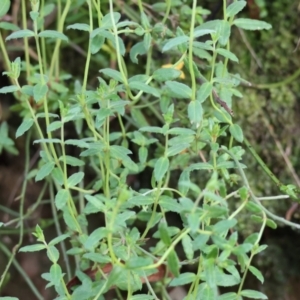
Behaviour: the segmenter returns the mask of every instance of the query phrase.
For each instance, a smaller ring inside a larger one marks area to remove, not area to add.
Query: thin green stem
[[[7,51],[5,45],[1,31],[0,29],[0,48],[3,55],[4,61],[6,66],[6,70],[9,71],[10,71],[10,62]]]
[[[244,184],[247,188],[250,194],[252,199],[256,202],[263,212],[265,212],[267,216],[274,220],[282,223],[288,226],[300,229],[300,224],[297,224],[289,221],[272,213],[263,206],[254,194],[250,186],[244,171],[239,162],[233,154],[229,151],[223,147],[222,150],[223,151],[227,153],[234,161],[240,173]]]
[[[49,70],[49,78],[50,82],[51,82],[54,70],[54,68],[56,64],[56,60],[60,59],[59,58],[59,51],[61,43],[61,39],[57,39],[56,42]],[[71,3],[71,0],[66,0],[64,10],[59,20],[58,27],[58,32],[63,32],[64,23],[67,15],[69,11]]]
[[[116,51],[118,66],[120,71],[122,75],[123,81],[127,89],[128,89],[128,81],[126,75],[125,77],[125,72],[123,68],[121,56],[120,49],[119,41],[118,32],[113,15],[113,0],[109,0],[109,5],[111,17],[112,24],[115,37]]]
[[[156,263],[146,266],[145,266],[141,268],[137,268],[137,269],[141,269],[146,270],[153,269],[159,267],[166,259],[170,253],[175,247],[182,239],[185,236],[190,232],[190,229],[188,228],[184,229],[182,231],[172,243],[170,246],[164,253]]]
[[[264,171],[268,176],[276,185],[282,192],[287,192],[286,189],[286,187],[274,174],[263,161],[249,142],[246,138],[244,138],[244,142],[250,152],[255,159]],[[295,195],[289,193],[288,195],[294,200],[298,202],[299,202],[299,198]],[[300,193],[300,190],[296,188],[293,190],[298,193]]]
[[[29,44],[28,39],[26,36],[24,39],[24,44],[26,68],[26,73],[27,79],[29,79],[31,74],[30,60],[29,51]],[[24,0],[22,0],[22,26],[25,31],[27,28],[27,18],[26,5],[26,1]]]
[[[64,176],[65,186],[67,189],[67,170],[66,157],[64,141],[64,123],[62,123],[61,130],[61,143],[63,162],[63,172]],[[50,192],[52,201],[51,202],[52,213],[55,223],[55,225],[58,236],[62,235],[61,227],[58,221],[57,212],[54,202],[54,195],[53,186],[51,183],[50,188]],[[60,243],[63,254],[64,259],[67,271],[67,276],[70,281],[71,278],[71,271],[69,258],[67,254],[66,253],[66,246],[64,241]],[[68,201],[72,201],[72,199],[68,199]],[[77,208],[74,205],[75,209]]]
[[[166,9],[163,20],[162,19],[162,24],[165,24],[169,16],[171,8],[172,1],[170,0],[166,0],[166,7],[167,5]]]
[[[89,41],[88,44],[88,48],[86,60],[84,73],[84,77],[82,87],[82,94],[84,94],[86,90],[87,85],[87,81],[89,72],[89,68],[91,59],[91,50],[90,52],[91,41]],[[92,8],[91,4],[89,0],[87,0],[88,7],[89,11],[89,16],[90,34],[91,34],[93,30],[93,15]]]
[[[41,44],[41,53],[43,65],[46,69],[47,65],[47,60],[46,49],[45,38],[40,38]],[[44,0],[41,0],[40,3],[40,17],[43,18],[44,18],[44,14],[43,16],[42,13],[44,10]],[[44,27],[44,22],[41,26],[41,30],[42,32],[45,28]]]
[[[146,70],[145,74],[149,76],[150,74],[151,68],[152,56],[153,46],[151,45],[147,53],[147,57]]]
[[[282,86],[284,86],[291,83],[295,80],[300,76],[300,69],[296,69],[298,70],[290,76],[279,82],[272,83],[258,84],[251,84],[250,88],[251,87],[253,87],[259,89],[267,89],[278,88]]]
[[[13,249],[13,255],[3,243],[0,243],[0,248],[3,253],[11,260],[12,260],[12,263],[17,270],[20,274],[29,287],[30,289],[38,300],[43,300],[44,298],[40,293],[31,280],[29,276],[28,276],[14,257],[16,253],[16,249]],[[1,286],[0,284],[0,288],[1,290]]]
[[[243,288],[247,275],[248,271],[254,256],[255,256],[255,253],[252,248],[251,254],[246,266],[246,268],[241,280],[237,294],[239,297]],[[263,212],[263,222],[261,227],[260,232],[258,235],[257,239],[254,245],[254,247],[259,244],[259,242],[261,239],[263,233],[266,226],[267,218],[265,212]]]
[[[192,14],[191,19],[190,29],[189,44],[189,51],[188,55],[189,59],[189,70],[191,78],[192,86],[192,91],[191,100],[194,101],[196,100],[196,81],[194,69],[193,58],[193,48],[194,36],[195,18],[196,14],[197,0],[193,0]]]
[[[30,148],[31,132],[30,130],[26,137],[25,150],[26,148],[25,155],[25,161],[24,176],[25,180],[23,182],[21,194],[21,196],[19,208],[19,223],[20,227],[19,232],[19,240],[17,245],[15,245],[14,250],[13,248],[12,254],[1,277],[0,284],[0,289],[3,284],[3,282],[8,271],[20,246],[22,245],[24,233],[24,206],[27,183],[26,177],[29,171],[30,161]]]

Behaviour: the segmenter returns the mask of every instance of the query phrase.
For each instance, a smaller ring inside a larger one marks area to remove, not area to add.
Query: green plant
[[[185,299],[268,299],[262,292],[245,289],[244,282],[249,271],[262,283],[264,278],[260,271],[251,264],[253,257],[265,249],[267,245],[259,245],[265,226],[276,227],[273,219],[298,228],[299,226],[274,215],[261,204],[261,200],[288,198],[284,195],[265,198],[254,195],[244,172],[245,166],[241,162],[245,150],[238,144],[244,142],[243,130],[233,119],[232,98],[242,96],[237,87],[243,79],[229,71],[229,62],[239,62],[230,48],[231,29],[236,26],[246,30],[260,30],[272,28],[267,22],[235,17],[246,5],[246,1],[235,1],[228,6],[223,0],[223,19],[205,22],[208,11],[198,6],[196,0],[183,4],[179,1],[168,1],[151,5],[137,0],[138,13],[127,4],[90,0],[73,3],[69,0],[56,2],[31,0],[30,20],[33,28],[28,30],[26,2],[22,0],[22,29],[15,29],[12,24],[2,22],[0,28],[15,31],[7,35],[5,40],[24,38],[25,52],[24,62],[19,57],[9,62],[3,35],[0,36],[0,46],[7,68],[6,74],[13,84],[0,89],[1,93],[13,93],[19,103],[12,108],[24,119],[16,132],[16,138],[26,134],[28,152],[31,137],[41,147],[39,166],[29,171],[28,156],[22,194],[24,198],[27,180],[44,181],[50,196],[57,237],[49,242],[44,235],[42,226],[37,225],[34,233],[38,243],[22,247],[19,251],[30,252],[45,250],[51,263],[50,271],[41,275],[58,295],[55,299],[103,299],[106,292],[114,288],[119,299],[168,299],[167,286],[189,285]],[[67,74],[60,65],[65,46],[69,41],[65,30],[75,41],[79,37],[70,30],[84,33],[88,43],[83,68],[76,74]],[[259,224],[259,230],[242,240],[238,238],[237,225],[241,214],[252,214],[251,219]],[[297,200],[295,186],[285,186],[276,178],[246,140],[246,145],[264,169],[284,193]],[[107,65],[101,69],[97,85],[89,81],[93,67],[101,62],[114,62],[117,67],[113,69]],[[45,28],[45,17],[53,11],[57,4],[57,30]],[[91,213],[103,217],[105,225],[90,231],[88,226]],[[130,177],[138,179],[138,174],[149,174],[147,183],[141,181],[138,189],[128,183]],[[19,243],[15,250],[22,245],[24,215],[22,201],[18,220],[21,229]],[[29,39],[36,50],[37,62],[33,63],[29,55]],[[0,4],[0,16],[7,13],[11,1],[6,0]],[[182,12],[176,27],[170,28],[173,13]],[[71,255],[76,263],[76,277],[72,279]],[[169,216],[172,212],[180,221],[172,227]],[[133,43],[128,54],[124,42],[127,37]],[[235,292],[220,292],[219,287],[234,287]],[[194,272],[181,271],[185,265],[194,265]],[[2,146],[5,150],[12,151],[13,147],[10,143]],[[147,285],[147,294],[141,294],[142,283]],[[185,255],[177,254],[180,244]],[[22,74],[26,74],[26,84],[21,84],[24,79]],[[62,245],[60,253],[56,244]],[[61,228],[60,219],[66,225]],[[104,4],[110,5],[107,12]],[[167,59],[158,59],[163,54]],[[14,260],[14,251],[9,264]],[[59,259],[62,254],[64,263]]]

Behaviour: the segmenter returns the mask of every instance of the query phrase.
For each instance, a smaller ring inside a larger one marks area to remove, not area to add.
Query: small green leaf
[[[246,201],[249,195],[248,188],[244,186],[240,188],[239,191],[239,195],[242,201]]]
[[[153,197],[149,196],[148,196],[138,195],[140,196],[135,196],[128,199],[128,203],[131,204],[138,206],[149,205],[153,204],[154,200]]]
[[[105,206],[102,200],[104,200],[102,199],[104,198],[99,195],[94,196],[90,195],[88,195],[88,194],[84,196],[89,203],[90,203],[96,208],[100,211],[103,212],[106,210]]]
[[[94,54],[98,53],[101,48],[103,45],[105,41],[105,38],[104,37],[100,35],[97,35],[92,38],[91,37],[90,44],[90,50],[92,54]]]
[[[236,219],[226,219],[228,220],[224,220],[220,221],[213,226],[213,232],[216,234],[220,234],[225,232],[236,225],[237,221]]]
[[[251,290],[244,290],[240,292],[241,296],[247,297],[251,299],[268,299],[268,297],[262,293],[257,291]]]
[[[143,40],[144,46],[147,52],[150,48],[152,39],[152,38],[151,34],[148,32],[144,34],[144,36]]]
[[[270,24],[263,21],[250,19],[244,18],[239,18],[234,20],[233,24],[242,29],[247,30],[268,30],[272,28],[272,27]]]
[[[120,28],[130,26],[128,27],[132,26],[135,27],[139,27],[141,26],[137,23],[132,21],[125,20],[127,21],[122,21],[115,25],[117,25],[117,28]]]
[[[67,139],[64,143],[67,145],[71,145],[76,146],[82,148],[89,148],[89,144],[86,142],[82,140],[70,139],[68,141]]]
[[[236,293],[232,292],[227,292],[229,293],[226,293],[222,295],[218,296],[216,300],[237,300],[238,298]]]
[[[230,124],[229,130],[231,134],[237,141],[242,143],[244,138],[243,136],[243,132],[241,128],[238,124],[232,124],[231,126]]]
[[[46,245],[42,244],[37,244],[33,245],[25,246],[19,249],[19,252],[34,252],[46,249]]]
[[[143,113],[142,113],[140,109],[136,109],[133,107],[132,106],[131,112],[131,116],[132,118],[136,124],[139,129],[139,127],[148,126],[149,124]]]
[[[211,258],[204,260],[203,266],[205,277],[206,283],[207,281],[208,286],[212,287],[216,286],[216,279],[217,281],[216,275],[215,260]]]
[[[278,228],[277,227],[277,224],[272,220],[271,219],[267,219],[266,225],[271,228],[274,229]]]
[[[47,250],[47,255],[50,261],[53,261],[51,262],[56,263],[58,261],[59,257],[59,252],[56,247],[52,245],[53,246],[49,246]]]
[[[231,32],[231,24],[226,20],[220,20],[220,21],[216,29],[217,29],[217,33],[219,37],[219,44],[223,46],[225,46],[228,42]]]
[[[100,72],[114,79],[119,82],[123,83],[124,82],[122,76],[122,75],[119,71],[109,68],[104,68],[106,69],[102,69],[98,72]]]
[[[138,62],[137,56],[139,55],[143,55],[147,53],[143,42],[139,42],[133,46],[130,50],[130,58],[132,62],[137,64]]]
[[[192,260],[194,257],[194,253],[193,248],[192,241],[189,235],[185,235],[182,240],[182,245],[186,256],[188,260]]]
[[[189,148],[190,144],[184,143],[180,144],[174,145],[170,147],[167,150],[167,154],[166,152],[167,157],[170,157],[180,153],[186,149]]]
[[[39,16],[39,12],[37,11],[30,11],[29,14],[32,21],[36,22]]]
[[[35,176],[35,181],[39,181],[43,179],[51,173],[54,168],[55,164],[55,163],[51,161],[49,162],[48,162],[41,167],[37,173],[36,178]]]
[[[37,240],[42,242],[46,240],[45,239],[42,228],[37,224],[35,230],[35,232]]]
[[[145,294],[140,294],[132,296],[131,295],[130,300],[151,300],[155,299],[154,296]]]
[[[216,296],[217,294],[215,286],[211,286],[207,283],[201,283],[199,286],[197,295],[197,299],[214,300],[216,299]],[[236,298],[235,300],[237,300]]]
[[[226,14],[227,18],[232,17],[234,17],[236,15],[241,11],[242,11],[247,4],[247,2],[245,1],[235,1],[228,6],[226,10]]]
[[[196,212],[192,212],[188,214],[188,223],[190,230],[191,228],[191,233],[196,233],[198,231],[200,224],[200,218],[199,214],[195,213]]]
[[[54,285],[59,285],[60,282],[63,276],[62,273],[61,267],[57,264],[56,263],[52,265],[50,269],[51,280]]]
[[[196,250],[202,250],[202,249],[206,244],[210,238],[209,234],[201,234],[199,235],[194,239],[193,244],[193,249]]]
[[[179,188],[179,191],[184,195],[186,195],[188,193],[189,189],[188,185],[185,183],[189,183],[190,181],[190,171],[187,169],[181,173],[181,174],[179,178],[178,184]]]
[[[250,265],[249,270],[263,285],[264,279],[264,278],[261,272],[256,268],[252,266],[251,267]]]
[[[189,272],[188,272],[180,274],[177,278],[175,278],[170,282],[169,286],[176,286],[185,285],[191,283],[195,280],[196,280],[196,274]]]
[[[55,121],[51,123],[50,123],[48,127],[47,125],[47,133],[54,131],[61,128],[62,126],[62,122],[60,121]]]
[[[10,0],[1,0],[0,5],[0,19],[5,15],[6,15],[9,10],[10,6]]]
[[[171,244],[171,239],[168,232],[168,228],[166,222],[163,220],[162,220],[159,225],[158,230],[159,228],[160,237],[162,241],[165,245],[169,247]]]
[[[39,101],[44,97],[45,97],[48,91],[48,86],[46,84],[42,83],[38,83],[34,86],[33,91],[34,100],[37,102]]]
[[[142,11],[141,14],[141,22],[143,27],[146,28],[150,28],[150,26],[151,26],[147,15]]]
[[[124,275],[124,269],[119,266],[115,265],[110,273],[108,277],[107,283],[107,287],[110,288],[112,286],[116,285],[121,276]]]
[[[147,148],[143,146],[141,147],[140,147],[138,152],[139,160],[142,164],[145,164],[147,160],[148,154],[148,148]]]
[[[233,61],[237,62],[239,61],[235,54],[228,50],[226,49],[220,48],[216,50],[217,53]]]
[[[201,36],[217,32],[215,30],[207,29],[198,29],[194,31],[194,38],[201,37]]]
[[[82,256],[82,257],[89,260],[97,263],[104,264],[109,263],[111,261],[109,257],[107,256],[105,256],[99,253],[87,253]]]
[[[252,221],[259,223],[263,223],[264,220],[263,219],[261,216],[254,215],[250,215],[252,216],[250,217]]]
[[[41,32],[38,35],[39,37],[48,38],[58,39],[66,41],[68,41],[68,37],[64,34],[60,32],[53,30],[45,30]]]
[[[116,37],[113,33],[108,30],[105,29],[101,27],[99,28],[94,29],[90,35],[91,40],[92,39],[97,35],[99,35],[107,39],[111,42],[113,47],[116,49]],[[118,41],[119,51],[121,55],[124,55],[126,51],[124,43],[124,42],[119,36],[117,37]]]
[[[164,176],[168,170],[169,168],[169,161],[167,157],[160,157],[156,162],[154,168],[154,176],[157,182],[161,181]]]
[[[70,237],[70,234],[63,234],[59,236],[50,241],[48,245],[51,246],[51,245],[55,245],[61,242],[67,238]]]
[[[43,138],[45,139],[40,139],[34,140],[33,144],[40,143],[49,143],[47,144],[54,143],[61,143],[61,140],[59,139],[53,138],[49,139],[47,138]]]
[[[106,14],[103,18],[101,22],[101,28],[109,29],[113,27],[113,22],[114,22],[115,26],[118,23],[121,17],[121,14],[118,12],[113,12],[112,14],[110,13]],[[112,20],[113,17],[113,21]]]
[[[33,96],[33,86],[29,85],[23,85],[21,89],[21,93],[26,95],[34,97]],[[39,113],[37,114],[36,115],[37,118],[44,113]],[[43,116],[45,119],[45,114]]]
[[[96,247],[99,242],[105,237],[106,237],[107,233],[107,229],[103,227],[101,227],[96,229],[88,236],[88,237],[84,243],[85,244],[83,246],[87,249],[91,249],[91,250],[95,247]]]
[[[181,71],[173,68],[159,68],[161,69],[157,69],[153,74],[153,79],[160,82],[163,81],[172,80],[177,78],[181,75]]]
[[[142,91],[146,93],[150,94],[156,97],[160,97],[160,93],[156,88],[149,86],[149,85],[139,81],[132,81],[129,83],[129,87],[132,89],[139,90],[137,91]]]
[[[74,167],[79,166],[83,166],[85,164],[84,161],[81,160],[75,157],[67,155],[63,156],[62,155],[59,159],[59,161],[63,161],[66,160],[66,164],[70,165]]]
[[[145,126],[139,129],[141,131],[155,133],[162,133],[162,129],[161,127],[151,126]]]
[[[34,123],[34,120],[30,118],[31,119],[25,119],[18,128],[16,132],[16,138],[20,137],[21,136],[27,131],[31,128]]]
[[[21,29],[16,25],[12,23],[6,22],[0,22],[0,28],[4,29],[5,30],[16,31]]]
[[[63,212],[63,218],[66,225],[73,231],[78,232],[78,230],[77,226],[78,226],[75,218],[70,213],[67,209],[64,209]]]
[[[7,41],[13,39],[29,37],[33,37],[34,36],[34,32],[30,30],[26,29],[25,30],[21,30],[14,32],[8,36],[7,36],[5,40]]]
[[[258,248],[253,251],[255,255],[256,254],[257,254],[265,250],[268,246],[266,245],[260,245]]]
[[[202,121],[203,117],[203,110],[202,106],[200,102],[196,100],[197,101],[191,101],[188,106],[188,116],[191,123],[196,125],[196,127],[198,127]]]
[[[88,24],[80,23],[77,23],[67,26],[67,29],[81,30],[84,31],[90,31],[90,26]]]
[[[66,205],[68,200],[70,196],[69,191],[64,189],[60,189],[62,190],[59,190],[55,197],[55,204],[57,209],[59,210],[63,209],[65,205]]]
[[[79,172],[72,174],[67,180],[69,186],[75,186],[82,181],[83,178],[85,174],[83,173],[85,172]]]
[[[128,154],[131,154],[131,151],[124,147],[122,146],[114,145],[110,147],[110,152],[112,157],[118,160],[121,160],[122,163],[125,167],[134,172],[136,172],[138,171],[138,167],[134,161],[130,158]]]
[[[246,210],[247,208],[250,212],[255,213],[260,213],[262,210],[260,206],[256,203],[255,203],[252,201],[248,201],[246,205]]]
[[[126,263],[126,267],[129,269],[133,269],[140,268],[151,265],[153,262],[153,260],[149,257],[131,257]]]
[[[206,82],[202,84],[197,92],[197,101],[200,101],[198,102],[203,103],[212,92],[213,87],[211,82]]]
[[[178,277],[180,274],[179,270],[180,268],[179,260],[175,251],[176,250],[172,250],[168,256],[167,259],[167,264],[172,274],[176,277]]]
[[[190,87],[185,84],[179,82],[173,81],[166,81],[166,85],[173,95],[178,98],[188,98],[190,99],[192,95],[192,91]]]
[[[191,135],[195,135],[196,133],[195,131],[191,129],[178,127],[173,127],[175,128],[172,128],[168,130],[168,134],[177,135],[185,135],[183,136]]]
[[[179,36],[171,39],[163,46],[162,51],[163,52],[165,52],[179,45],[186,43],[188,40],[189,42],[189,37],[184,35],[183,36]]]
[[[4,94],[11,93],[15,92],[19,90],[19,87],[14,85],[9,85],[11,86],[6,86],[0,89],[0,95],[1,93]]]
[[[56,6],[54,6],[56,5],[52,3],[50,4],[46,4],[41,7],[41,15],[44,17],[49,15],[53,12],[54,12]]]

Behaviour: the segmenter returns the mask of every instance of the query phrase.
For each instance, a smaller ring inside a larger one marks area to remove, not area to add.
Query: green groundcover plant
[[[107,292],[113,289],[117,299],[169,299],[168,290],[173,287],[185,286],[187,299],[219,300],[256,299],[268,299],[262,292],[244,288],[245,278],[250,271],[262,284],[264,279],[262,273],[252,265],[253,258],[268,246],[259,243],[266,226],[276,227],[274,220],[299,228],[299,226],[274,215],[264,208],[261,200],[291,197],[297,201],[297,191],[293,185],[283,185],[264,164],[246,140],[232,109],[232,101],[242,97],[239,86],[245,80],[230,72],[230,64],[238,62],[238,57],[230,50],[230,36],[235,27],[245,30],[269,30],[272,26],[265,22],[236,16],[246,7],[246,1],[223,1],[223,19],[205,21],[210,12],[195,1],[172,1],[149,3],[141,1],[61,0],[53,1],[21,0],[20,28],[6,21],[0,22],[0,48],[11,85],[0,88],[0,93],[13,93],[18,103],[11,108],[24,119],[16,131],[15,138],[25,137],[27,153],[19,219],[20,240],[13,253],[5,271],[7,272],[17,250],[24,252],[44,251],[51,263],[49,271],[41,275],[45,280],[45,288],[55,289],[56,299],[104,299]],[[36,244],[22,246],[24,222],[29,214],[23,208],[27,182],[32,179],[43,182],[43,189],[32,210],[38,206],[46,190],[50,196],[57,237],[51,240],[44,236],[42,224],[37,225],[34,233]],[[245,151],[249,151],[285,195],[266,197],[256,197],[249,185],[242,160]],[[0,150],[18,154],[13,141],[9,136],[7,124],[3,122],[0,129]],[[246,237],[239,237],[239,215],[249,215],[249,222],[256,222],[258,230]],[[17,40],[24,44],[24,55],[9,62],[7,46],[11,40]],[[84,49],[73,73],[66,63],[70,50],[83,44]],[[37,166],[30,170],[28,162],[32,142],[40,146],[40,158]],[[91,229],[88,225],[93,214],[103,219],[105,225]],[[11,0],[0,0],[0,17],[6,15],[11,5]],[[55,15],[55,22],[48,27],[46,21],[50,15]],[[43,299],[38,290],[31,285],[36,298]],[[3,273],[0,288],[6,277]],[[147,183],[138,179],[143,176]],[[32,57],[32,48],[37,56]]]

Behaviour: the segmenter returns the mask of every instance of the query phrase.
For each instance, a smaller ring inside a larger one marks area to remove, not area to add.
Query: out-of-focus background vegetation
[[[246,136],[273,172],[284,182],[292,183],[299,186],[299,170],[300,166],[299,153],[300,148],[299,137],[300,129],[299,124],[300,116],[299,105],[300,87],[299,82],[300,54],[298,46],[300,31],[300,1],[283,0],[281,1],[248,1],[248,13],[250,17],[265,20],[274,26],[270,31],[260,32],[242,32],[237,30],[232,37],[232,48],[240,60],[239,64],[234,65],[234,70],[251,83],[253,87],[245,87],[242,92],[244,97],[234,103],[235,111]],[[279,225],[277,230],[267,230],[264,235],[264,242],[269,246],[257,263],[264,271],[265,283],[262,290],[272,299],[298,299],[300,278],[299,266],[300,262],[298,254],[300,249],[299,232],[290,229]],[[277,189],[261,170],[251,156],[247,156],[248,177],[253,187],[260,193],[275,194]],[[299,210],[298,206],[288,201],[273,201],[269,203],[265,200],[264,205],[276,213],[299,223]]]
[[[243,129],[245,135],[274,173],[285,183],[300,184],[298,177],[300,166],[300,128],[299,124],[300,118],[300,75],[300,48],[298,44],[300,36],[300,2],[295,0],[248,0],[248,5],[241,15],[255,19],[260,19],[272,24],[273,28],[268,31],[245,32],[235,28],[231,38],[231,49],[239,59],[239,63],[229,67],[232,73],[239,73],[251,86],[246,82],[240,88],[244,98],[237,99],[233,105],[236,119]],[[270,245],[256,263],[262,271],[266,282],[260,289],[273,300],[299,300],[300,288],[300,234],[296,231],[279,225],[278,229],[264,232],[263,243]],[[18,210],[18,202],[16,198],[19,194],[23,177],[24,151],[24,139],[16,140],[16,146],[20,154],[16,156],[3,151],[0,156],[0,221],[6,222],[8,215]],[[22,269],[34,282],[46,299],[52,298],[44,288],[45,281],[38,276],[48,268],[48,261],[44,253],[19,253],[11,269],[1,296],[14,294],[22,299],[34,299],[18,269]],[[253,158],[248,154],[244,163],[248,166],[247,175],[257,195],[278,193],[277,189],[264,174]],[[76,37],[76,43],[61,53],[62,66],[67,72],[75,74],[81,63],[83,64],[87,40],[84,34]],[[27,225],[24,244],[32,239],[30,232],[38,220],[44,227],[48,236],[55,235],[51,221],[51,208],[46,202],[34,212]],[[11,109],[15,102],[11,95],[1,95],[0,101],[1,117],[0,123],[7,122],[9,134],[12,138],[21,121],[18,113]],[[263,202],[270,210],[295,222],[300,222],[300,209],[290,201]],[[5,248],[12,249],[16,243],[18,230],[0,228],[0,273],[1,275],[8,259]],[[222,0],[204,0],[199,4],[212,12],[206,17],[213,20],[222,16]],[[40,193],[41,186],[32,180],[26,195],[26,208],[33,204]],[[108,52],[95,57],[98,61],[97,69],[90,71],[95,73],[96,78],[100,61],[103,69],[108,66],[113,67],[116,62],[114,56]],[[8,47],[11,60],[18,56],[22,56],[22,44],[19,40],[14,43],[10,43]],[[118,1],[115,2],[121,12],[125,4],[134,17],[137,7],[134,1]],[[173,13],[179,18],[184,14],[184,9],[190,5],[190,1],[183,1],[182,9],[176,8]],[[20,3],[16,0],[6,19],[14,18],[18,11]],[[246,287],[257,287],[258,281],[249,274]],[[84,13],[70,15],[72,23],[79,22],[78,18],[84,19]],[[4,62],[0,56],[0,72],[5,70]],[[8,85],[5,77],[1,77],[0,86]],[[49,29],[55,20],[55,14],[49,18]],[[144,1],[150,10],[155,1]],[[96,79],[89,81],[90,85],[96,84]],[[131,41],[125,42],[129,48]],[[31,159],[34,164],[37,156]],[[248,222],[246,215],[244,222]],[[239,225],[243,227],[243,221]]]

